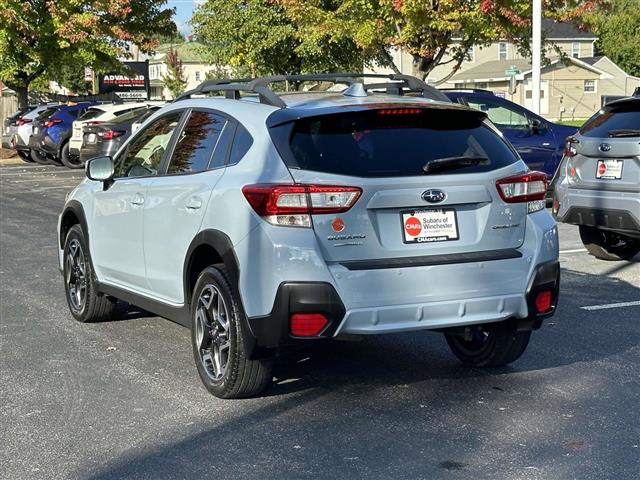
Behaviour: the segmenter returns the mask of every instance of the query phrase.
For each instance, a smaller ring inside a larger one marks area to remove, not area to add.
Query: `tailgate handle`
[[[142,194],[138,193],[137,192],[131,201],[131,204],[136,205],[143,205],[144,203],[144,198]]]
[[[187,209],[192,210],[196,210],[201,208],[202,206],[202,201],[199,197],[195,196],[192,196],[186,206]]]

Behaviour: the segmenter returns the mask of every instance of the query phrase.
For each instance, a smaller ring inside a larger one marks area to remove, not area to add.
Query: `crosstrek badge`
[[[420,220],[415,217],[409,217],[405,222],[405,230],[407,234],[413,236],[417,236],[421,233],[422,229],[422,225]]]

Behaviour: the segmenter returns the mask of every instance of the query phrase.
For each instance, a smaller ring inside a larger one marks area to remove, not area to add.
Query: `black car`
[[[83,164],[91,158],[102,156],[113,156],[124,142],[132,133],[132,124],[140,122],[161,107],[158,106],[137,108],[108,122],[84,126],[83,129],[83,145],[80,151],[80,160]]]

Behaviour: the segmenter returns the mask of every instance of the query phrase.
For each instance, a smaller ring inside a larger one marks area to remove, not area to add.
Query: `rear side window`
[[[290,135],[288,149],[279,144],[288,136],[272,130],[274,141],[288,167],[342,175],[366,177],[424,176],[423,167],[430,160],[454,157],[485,157],[488,162],[443,171],[437,173],[469,173],[489,171],[514,163],[518,158],[513,151],[484,121],[484,115],[465,110],[429,109],[419,110],[409,109],[412,113],[400,114],[393,110],[379,110],[343,113],[302,119],[295,122]]]
[[[103,110],[96,108],[88,108],[83,114],[79,116],[78,120],[89,120],[97,117],[103,114],[104,112]]]
[[[640,136],[640,100],[636,101],[635,100],[622,103],[617,105],[605,107],[586,122],[580,130],[580,134],[587,137],[605,138],[612,137],[636,137]]]
[[[253,142],[253,138],[245,128],[240,124],[238,124],[235,134],[231,151],[229,162],[232,165],[238,163],[244,156],[250,148]]]
[[[48,108],[44,110],[37,116],[38,121],[49,117],[53,114],[59,109],[57,108]]]
[[[223,116],[210,112],[194,111],[190,115],[186,124],[178,139],[176,146],[171,157],[167,172],[168,174],[191,173],[203,171],[207,169],[214,149],[227,120]]]

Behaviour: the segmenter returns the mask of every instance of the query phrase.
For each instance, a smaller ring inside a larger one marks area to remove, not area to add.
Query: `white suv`
[[[544,208],[546,174],[530,170],[482,112],[454,103],[413,76],[381,76],[387,83],[368,84],[346,74],[273,77],[240,82],[209,81],[153,114],[114,156],[88,160],[87,179],[69,195],[59,221],[59,255],[69,307],[77,321],[108,320],[118,298],[192,328],[192,349],[200,378],[211,393],[226,398],[254,395],[270,383],[273,357],[286,349],[342,336],[430,330],[443,332],[455,356],[473,367],[499,367],[515,360],[525,351],[532,331],[555,311],[559,285],[558,238],[555,222]],[[330,81],[348,84],[343,92],[312,92],[278,95],[267,87],[274,81]],[[188,98],[212,92],[224,93],[226,98]]]

